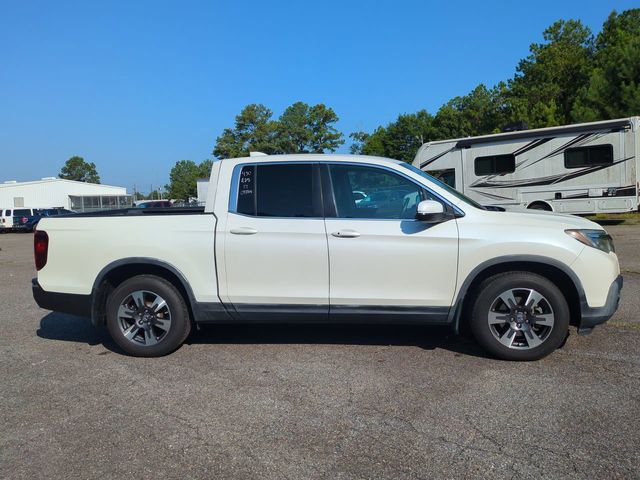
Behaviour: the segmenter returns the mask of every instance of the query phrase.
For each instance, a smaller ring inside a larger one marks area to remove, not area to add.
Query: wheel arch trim
[[[91,292],[91,321],[94,326],[100,325],[104,323],[103,314],[105,313],[100,311],[100,304],[102,300],[100,294],[103,283],[110,273],[119,268],[130,266],[150,266],[165,270],[173,275],[180,282],[181,286],[186,294],[189,308],[192,313],[196,311],[198,304],[190,284],[182,272],[176,267],[165,261],[150,257],[129,257],[116,260],[110,263],[101,269],[94,281]]]
[[[487,260],[476,266],[467,276],[461,286],[449,314],[448,322],[454,326],[456,333],[459,331],[461,317],[464,303],[470,287],[480,275],[489,269],[503,264],[518,263],[522,263],[535,264],[547,267],[552,267],[561,271],[569,277],[573,284],[577,293],[578,297],[581,315],[589,309],[584,289],[580,280],[576,273],[566,264],[552,258],[535,255],[506,255]]]
[[[550,201],[544,200],[533,200],[535,201],[528,202],[526,208],[529,209],[534,209],[532,206],[537,204],[542,205],[544,205],[548,207],[548,211],[554,212],[555,210],[553,205]]]

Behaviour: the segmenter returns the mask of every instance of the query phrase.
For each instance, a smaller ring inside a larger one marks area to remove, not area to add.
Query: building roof
[[[71,180],[57,178],[55,177],[46,177],[39,180],[27,181],[22,182],[12,181],[5,181],[2,183],[0,183],[0,188],[7,187],[11,187],[31,185],[41,184],[48,183],[66,183],[74,185],[87,185],[105,188],[106,189],[121,189],[126,187],[115,186],[103,184],[96,184]]]

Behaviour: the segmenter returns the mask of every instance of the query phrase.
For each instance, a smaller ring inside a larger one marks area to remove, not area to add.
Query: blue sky
[[[324,103],[337,111],[341,131],[370,130],[395,119],[398,114],[426,108],[433,113],[451,97],[466,94],[479,83],[490,85],[513,76],[518,60],[526,56],[530,43],[542,41],[542,30],[558,19],[578,18],[597,32],[610,11],[636,7],[638,2],[581,0],[524,2],[452,1],[254,1],[48,1],[0,0],[0,180],[25,180],[56,175],[66,159],[75,154],[96,163],[103,182],[145,191],[168,182],[168,171],[178,159],[208,159],[218,134],[233,123],[234,117],[246,103],[264,103],[278,115],[292,102]]]

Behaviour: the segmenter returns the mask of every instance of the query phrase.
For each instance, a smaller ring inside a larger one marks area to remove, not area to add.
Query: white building
[[[55,177],[47,177],[40,180],[24,182],[8,181],[0,184],[0,209],[23,208],[63,208],[79,212],[119,208],[127,208],[132,206],[132,197],[126,193],[126,187],[121,187],[60,179]]]

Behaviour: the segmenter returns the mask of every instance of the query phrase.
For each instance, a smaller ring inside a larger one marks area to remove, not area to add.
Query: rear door
[[[282,320],[292,317],[307,319],[326,320],[328,312],[329,290],[329,274],[328,249],[323,214],[318,164],[298,162],[261,163],[237,165],[233,170],[229,209],[224,228],[224,257],[226,276],[226,297],[242,320],[257,320],[261,319]]]
[[[415,220],[417,205],[421,200],[430,199],[446,203],[409,177],[390,169],[359,164],[331,164],[323,177],[333,191],[325,196],[335,201],[328,209],[326,221],[331,279],[330,288],[330,314],[353,319],[359,317],[370,320],[389,316],[419,321],[445,322],[451,304],[456,284],[458,249],[458,231],[455,218],[435,225]],[[368,197],[356,203],[353,191],[363,191]]]

